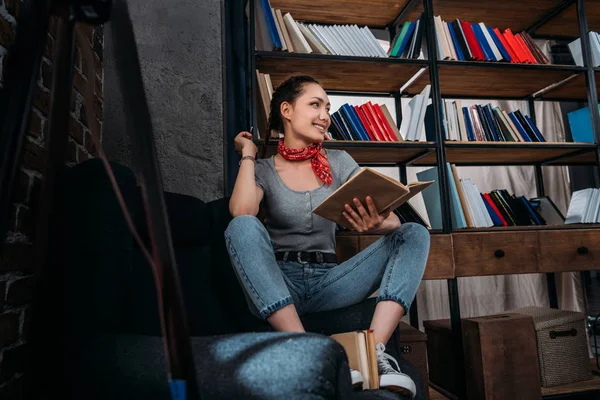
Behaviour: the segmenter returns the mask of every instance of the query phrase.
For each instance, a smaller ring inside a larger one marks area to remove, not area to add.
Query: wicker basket
[[[518,313],[532,316],[537,337],[538,354],[542,387],[548,387],[592,379],[585,324],[585,317],[583,313],[538,307],[526,307],[509,311],[513,313]]]

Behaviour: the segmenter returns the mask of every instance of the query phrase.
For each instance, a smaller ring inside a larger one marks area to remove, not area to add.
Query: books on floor
[[[529,116],[518,110],[508,112],[500,107],[489,104],[483,105],[473,105],[469,107],[463,106],[461,100],[454,100],[444,99],[442,103],[443,129],[445,139],[453,141],[482,141],[505,142],[545,142],[546,140],[537,126]],[[431,104],[425,114],[426,134],[428,138],[435,135],[435,127],[433,111]]]
[[[344,216],[345,204],[348,204],[356,210],[353,199],[358,198],[365,208],[367,206],[365,200],[368,195],[372,198],[378,213],[382,213],[387,210],[394,210],[433,183],[428,181],[422,182],[414,182],[406,185],[375,170],[367,167],[362,167],[360,171],[352,177],[317,206],[313,209],[313,213],[332,221],[346,228],[353,228]]]
[[[363,390],[379,388],[379,376],[376,356],[375,343],[372,330],[359,330],[355,331],[331,335],[330,337],[340,343],[346,352],[350,368],[360,372],[363,378]]]
[[[515,34],[508,28],[501,31],[497,27],[486,26],[483,22],[475,23],[457,19],[451,22],[447,22],[441,19],[441,16],[434,16],[435,37],[437,41],[438,59],[443,60],[477,61],[521,63],[534,64],[551,64],[549,60],[527,32],[523,31]]]
[[[565,224],[584,223],[600,223],[600,189],[596,188],[589,188],[587,189],[580,190],[573,192],[565,220]]]

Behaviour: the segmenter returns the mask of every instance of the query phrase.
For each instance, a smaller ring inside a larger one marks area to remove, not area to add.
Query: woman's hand
[[[253,143],[252,138],[252,133],[245,131],[241,131],[234,139],[234,143],[235,149],[239,154],[244,155],[248,155],[255,156],[258,151],[257,146]]]
[[[367,210],[357,198],[354,199],[354,203],[357,211],[354,210],[350,205],[346,204],[343,214],[354,229],[358,232],[365,232],[378,231],[382,226],[384,222],[388,217],[392,211],[387,210],[380,214],[376,210],[375,205],[371,197],[367,195],[366,200]]]

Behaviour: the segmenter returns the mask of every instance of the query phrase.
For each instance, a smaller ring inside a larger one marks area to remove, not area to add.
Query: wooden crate
[[[460,358],[451,334],[450,320],[423,321],[428,337],[428,354],[436,353],[437,357],[429,357],[430,382],[449,393],[463,397],[460,392],[461,382],[467,382],[466,395],[470,400],[491,399],[495,400],[530,399],[541,399],[541,390],[536,339],[533,321],[530,316],[515,314],[503,314],[476,318],[466,318],[462,320],[462,332],[464,365],[459,362]]]

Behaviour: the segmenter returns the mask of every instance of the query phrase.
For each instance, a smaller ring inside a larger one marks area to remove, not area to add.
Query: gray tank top
[[[286,186],[275,169],[273,157],[257,160],[255,170],[256,185],[264,190],[265,225],[269,233],[275,251],[319,251],[331,253],[335,253],[335,236],[337,224],[312,213],[313,209],[356,173],[360,170],[359,166],[346,151],[329,149],[325,151],[329,161],[333,177],[333,182],[331,186],[323,184],[319,187],[310,191],[295,191]]]

